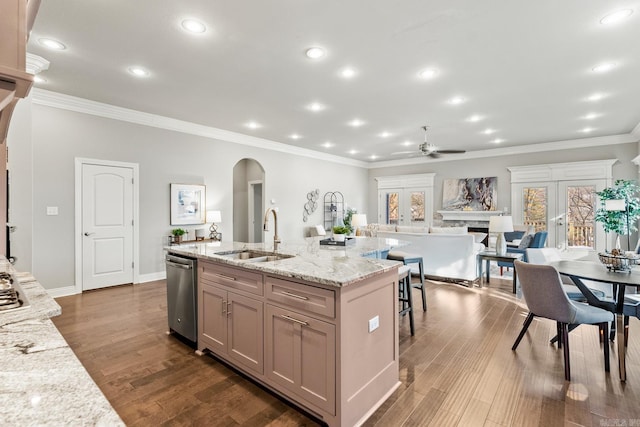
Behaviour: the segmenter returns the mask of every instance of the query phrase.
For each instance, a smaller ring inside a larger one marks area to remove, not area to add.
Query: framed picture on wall
[[[206,188],[204,185],[182,184],[170,183],[170,203],[171,225],[191,225],[204,224],[206,219]]]

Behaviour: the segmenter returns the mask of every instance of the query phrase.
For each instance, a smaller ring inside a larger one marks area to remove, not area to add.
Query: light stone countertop
[[[297,242],[285,242],[280,244],[277,253],[294,256],[290,258],[266,262],[255,262],[234,259],[220,254],[222,252],[237,251],[247,249],[269,252],[273,251],[273,242],[258,243],[224,242],[194,242],[165,247],[166,251],[202,259],[206,259],[267,273],[272,273],[281,276],[295,278],[336,287],[343,287],[398,267],[399,262],[375,258],[380,252],[406,245],[408,242],[392,239],[365,237],[358,237],[353,241],[344,246],[332,246],[320,245],[320,240],[327,237],[309,237]]]
[[[0,313],[0,421],[3,426],[125,426],[122,421],[75,355],[49,317],[61,315],[61,308],[39,283],[27,273],[15,273],[12,266],[5,260],[0,260],[0,270],[14,273],[30,303],[30,307]]]

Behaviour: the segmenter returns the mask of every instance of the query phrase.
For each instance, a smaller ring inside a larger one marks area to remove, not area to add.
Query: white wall
[[[207,210],[218,209],[222,211],[221,231],[225,240],[232,239],[232,217],[233,167],[242,158],[254,158],[265,168],[265,195],[268,207],[274,198],[279,211],[279,234],[283,241],[298,239],[305,235],[305,227],[322,222],[322,209],[318,209],[306,224],[301,218],[308,191],[319,188],[321,194],[330,191],[342,191],[350,205],[362,208],[366,205],[367,170],[362,168],[191,135],[34,104],[31,108],[32,157],[25,155],[10,160],[12,169],[30,170],[33,175],[33,227],[21,227],[13,236],[16,245],[32,253],[32,265],[18,268],[32,271],[46,289],[74,286],[74,159],[78,157],[138,163],[140,167],[140,273],[142,277],[164,271],[162,247],[170,230],[169,187],[170,182],[201,184],[207,185]],[[27,171],[24,177],[19,177],[13,188],[28,188]],[[46,216],[46,206],[58,206],[59,216]],[[29,210],[29,201],[16,200],[16,210]],[[13,120],[12,127],[24,127],[27,120]],[[266,234],[265,242],[272,240],[272,235]]]

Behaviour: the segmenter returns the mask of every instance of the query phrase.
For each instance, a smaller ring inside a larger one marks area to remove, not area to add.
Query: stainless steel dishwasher
[[[169,253],[165,258],[166,270],[168,320],[169,329],[195,343],[197,342],[197,263],[196,259],[186,257]]]

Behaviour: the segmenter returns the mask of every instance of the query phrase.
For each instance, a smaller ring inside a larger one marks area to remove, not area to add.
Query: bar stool
[[[409,314],[410,330],[412,337],[415,333],[414,321],[413,306],[413,301],[411,289],[411,272],[409,266],[401,266],[398,270],[399,298],[399,300],[402,304],[402,308],[399,312],[400,315]]]
[[[409,253],[401,251],[390,251],[387,256],[387,259],[401,261],[402,261],[406,267],[410,264],[418,264],[418,268],[420,280],[420,284],[412,284],[412,288],[416,288],[421,290],[422,299],[423,311],[427,311],[426,296],[424,280],[424,274],[423,259],[421,255],[417,254]],[[411,278],[408,279],[411,281]]]

